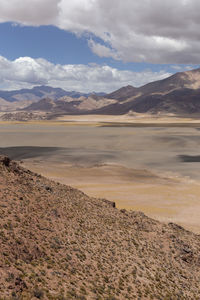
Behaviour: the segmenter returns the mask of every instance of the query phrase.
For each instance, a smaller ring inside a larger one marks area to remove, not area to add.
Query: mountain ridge
[[[130,85],[121,88],[109,94],[95,93],[84,94],[76,92],[67,92],[59,88],[53,88],[46,86],[42,86],[36,87],[30,90],[24,89],[21,95],[19,94],[11,95],[17,91],[3,93],[11,93],[10,96],[9,101],[13,101],[13,97],[15,97],[15,101],[12,106],[10,105],[6,106],[4,102],[0,107],[2,111],[16,110],[17,108],[21,110],[34,111],[45,111],[49,113],[68,114],[106,114],[117,115],[126,114],[132,111],[139,113],[167,114],[170,113],[181,115],[200,113],[200,68],[188,71],[176,73],[164,79],[148,83],[140,87],[134,87]],[[0,96],[2,100],[4,100],[3,96],[0,90]],[[23,101],[21,99],[29,98]],[[51,101],[46,99],[51,99]]]
[[[105,106],[115,102],[117,101],[113,99],[109,99],[92,94],[91,96],[87,97],[82,96],[78,98],[74,98],[67,96],[65,96],[54,101],[50,98],[44,98],[24,108],[22,108],[22,110],[29,111],[42,111],[52,113],[65,113],[71,114],[86,113],[91,111],[95,109],[98,109]]]
[[[0,98],[1,98],[9,102],[13,102],[25,100],[32,100],[35,102],[42,99],[43,98],[47,97],[51,98],[55,100],[64,96],[69,96],[74,98],[78,98],[82,96],[83,96],[87,97],[94,93],[97,95],[103,96],[106,93],[95,93],[96,92],[88,93],[84,93],[73,91],[67,91],[63,89],[59,88],[54,88],[50,86],[40,85],[42,86],[36,86],[31,89],[23,89],[10,91],[6,91],[0,90]]]
[[[130,94],[129,92],[129,98],[125,97],[127,92],[126,88],[116,91],[118,98],[123,99],[123,102],[118,102],[102,108],[93,112],[99,114],[125,114],[131,111],[139,113],[168,113],[172,112],[176,114],[183,114],[200,113],[200,68],[189,71],[183,72],[179,72],[167,78],[149,83],[143,86],[138,88],[134,88]]]

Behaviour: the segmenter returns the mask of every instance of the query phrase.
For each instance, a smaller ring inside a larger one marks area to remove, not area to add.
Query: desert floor
[[[118,208],[123,208],[142,211],[151,217],[167,222],[175,222],[200,234],[200,123],[197,119],[166,117],[159,118],[150,116],[137,116],[65,116],[53,121],[17,122],[0,122],[0,153],[6,154],[17,160],[23,161],[22,165],[34,171],[42,174],[55,180],[78,188],[92,196],[105,198],[115,201]]]

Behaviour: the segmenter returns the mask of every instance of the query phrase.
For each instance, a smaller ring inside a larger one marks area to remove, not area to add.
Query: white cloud
[[[159,72],[153,72],[148,70],[141,72],[135,72],[127,70],[118,70],[109,66],[103,66],[94,64],[86,65],[56,65],[51,63],[44,59],[35,59],[28,57],[21,57],[13,61],[10,61],[0,55],[0,83],[1,81],[0,89],[18,89],[26,87],[29,88],[34,86],[43,84],[63,88],[67,90],[73,90],[85,92],[98,91],[110,92],[127,85],[139,86],[152,81],[166,78],[172,74],[163,71]]]
[[[194,66],[190,65],[171,65],[170,67],[171,69],[176,71],[177,72],[183,72],[188,71],[194,69]]]
[[[10,21],[33,25],[52,24],[80,35],[86,33],[90,33],[102,39],[102,44],[90,42],[91,49],[99,56],[111,56],[115,59],[121,59],[128,62],[132,61],[137,62],[144,61],[153,63],[192,64],[199,64],[200,42],[200,20],[199,16],[200,6],[200,0],[167,0],[169,1],[158,0],[98,0],[0,0],[0,22]],[[109,47],[102,45],[104,41]]]
[[[115,50],[114,50],[99,43],[97,43],[93,40],[91,38],[88,42],[88,44],[91,50],[96,54],[101,57],[111,57],[117,60],[119,60],[120,59],[118,55]]]

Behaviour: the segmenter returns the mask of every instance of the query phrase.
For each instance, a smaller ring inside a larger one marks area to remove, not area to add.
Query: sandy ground
[[[154,174],[146,170],[139,170],[129,169],[122,166],[112,165],[107,165],[92,167],[76,167],[72,165],[62,165],[37,162],[26,161],[23,165],[32,170],[54,180],[77,188],[91,196],[109,199],[116,202],[116,207],[132,210],[142,211],[149,216],[158,220],[166,222],[175,222],[196,233],[200,233],[200,203],[199,199],[200,191],[200,182],[181,178],[166,177],[159,174]]]
[[[91,122],[96,122],[96,123],[100,122],[107,123],[105,122],[112,123],[116,123],[114,122],[121,123],[151,123],[149,124],[154,123],[162,124],[167,123],[169,124],[174,123],[179,124],[183,123],[188,125],[193,124],[200,123],[200,121],[199,117],[193,118],[195,117],[178,117],[171,114],[161,116],[157,115],[147,114],[135,113],[131,113],[133,114],[121,115],[80,115],[82,116],[76,115],[66,115],[57,117],[54,121],[65,122],[86,122],[84,123]]]
[[[0,153],[6,154],[17,160],[24,160],[23,165],[34,171],[42,174],[55,180],[78,188],[92,196],[106,198],[116,202],[116,207],[142,211],[149,216],[165,222],[175,222],[195,232],[200,233],[200,129],[200,123],[198,119],[191,120],[187,118],[176,118],[167,116],[162,118],[147,116],[127,116],[68,116],[52,121],[18,122],[1,122],[0,133]],[[140,127],[134,127],[135,123],[140,123]],[[126,127],[126,124],[133,124],[133,127]],[[149,126],[143,128],[144,124]]]

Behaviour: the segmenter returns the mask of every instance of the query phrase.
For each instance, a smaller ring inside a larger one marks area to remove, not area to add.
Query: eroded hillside
[[[70,187],[56,183],[20,167],[20,166],[6,157],[0,156],[0,163],[0,299],[32,299],[33,297],[41,299],[200,299],[200,236],[193,234],[174,224],[163,224],[153,220],[138,212],[129,212],[115,208],[113,203],[102,199],[91,198],[79,191]]]

